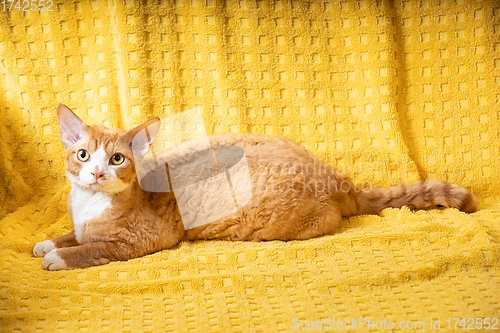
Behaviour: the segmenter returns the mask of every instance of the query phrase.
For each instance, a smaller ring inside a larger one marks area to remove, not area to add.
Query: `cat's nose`
[[[95,170],[92,172],[90,173],[95,177],[96,181],[103,176],[103,172],[96,170]]]

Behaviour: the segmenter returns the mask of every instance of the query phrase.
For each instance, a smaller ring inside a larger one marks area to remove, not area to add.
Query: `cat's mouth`
[[[93,179],[86,182],[85,187],[86,187],[93,190],[98,190],[103,187],[106,186],[107,181],[103,178],[98,178],[100,179]]]
[[[103,186],[106,182],[106,179],[100,178],[96,180],[94,180],[91,184],[90,182],[90,186],[99,187]]]
[[[100,178],[96,181],[95,179],[91,182],[84,185],[83,187],[93,191],[98,191],[110,194],[118,193],[126,189],[130,184],[128,184],[119,180],[107,178]]]

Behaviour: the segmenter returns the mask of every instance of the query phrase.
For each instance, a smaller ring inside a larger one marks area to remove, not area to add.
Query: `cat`
[[[158,132],[160,120],[157,116],[130,130],[109,129],[99,125],[88,126],[66,106],[61,104],[57,110],[61,138],[65,151],[65,172],[72,186],[68,199],[68,213],[74,227],[70,233],[35,244],[33,252],[36,257],[43,257],[42,268],[49,270],[66,270],[106,264],[112,261],[123,261],[171,248],[181,241],[218,239],[236,241],[303,240],[334,233],[343,217],[365,214],[377,214],[386,207],[399,208],[406,205],[413,209],[456,208],[469,214],[477,210],[477,198],[466,189],[444,181],[434,180],[397,185],[386,189],[371,187],[367,189],[354,184],[348,176],[322,161],[299,144],[284,138],[246,134],[221,134],[208,137],[211,145],[240,147],[244,151],[251,181],[251,196],[246,204],[234,212],[210,223],[189,228],[184,226],[174,191],[150,192],[142,189],[137,177],[134,159],[148,153]],[[199,145],[196,140],[182,145],[181,149],[174,149],[172,154],[183,157],[195,152]],[[218,190],[207,194],[215,201],[220,200]],[[139,135],[147,127],[148,135]],[[314,166],[305,171],[303,165]],[[187,200],[197,199],[195,194]],[[239,179],[237,173],[232,179]]]

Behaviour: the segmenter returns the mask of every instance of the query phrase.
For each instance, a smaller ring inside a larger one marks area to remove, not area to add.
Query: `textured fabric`
[[[214,0],[138,1],[96,1],[56,2],[53,12],[0,12],[0,293],[0,330],[30,332],[110,331],[135,332],[203,331],[272,332],[293,330],[293,319],[311,321],[332,318],[343,321],[364,317],[376,321],[423,321],[429,331],[431,319],[441,318],[441,331],[448,331],[446,318],[500,317],[500,107],[500,4],[496,1],[441,0],[403,1],[219,1]],[[406,209],[385,209],[380,216],[362,216],[344,220],[338,234],[305,241],[249,243],[216,241],[188,243],[138,259],[75,271],[47,272],[41,269],[42,260],[31,256],[34,244],[72,230],[65,206],[69,187],[64,175],[64,153],[59,137],[55,109],[60,102],[69,106],[89,124],[129,128],[156,114],[162,118],[200,105],[208,133],[258,133],[284,136],[296,140],[360,182],[370,180],[376,187],[436,177],[470,188],[480,201],[480,211],[469,215],[453,210],[412,212]]]

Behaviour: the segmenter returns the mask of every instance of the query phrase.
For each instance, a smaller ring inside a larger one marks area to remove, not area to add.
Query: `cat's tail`
[[[383,208],[399,208],[403,206],[408,206],[413,209],[452,208],[456,208],[467,213],[471,213],[476,211],[478,202],[475,196],[466,189],[457,185],[445,181],[433,180],[406,184],[405,183],[385,189],[381,188],[375,188],[360,190],[357,198],[358,214],[378,214]]]

